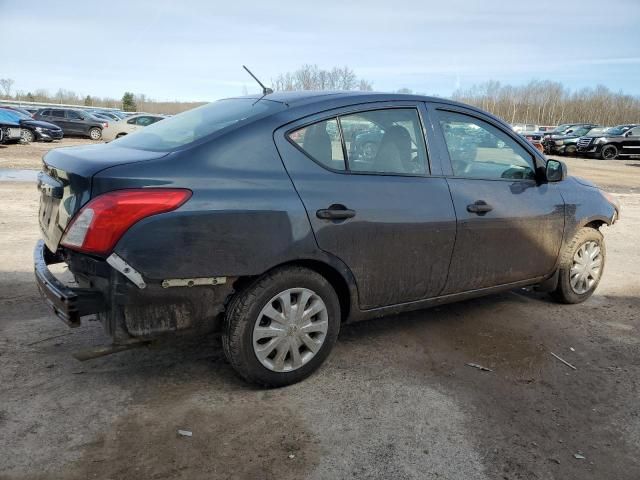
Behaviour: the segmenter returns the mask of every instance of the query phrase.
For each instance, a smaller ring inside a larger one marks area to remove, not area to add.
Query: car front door
[[[621,144],[621,148],[619,153],[625,155],[640,155],[640,126],[633,128],[626,133],[624,138]]]
[[[545,276],[553,272],[563,239],[565,205],[557,184],[537,182],[535,156],[527,149],[524,143],[500,124],[479,113],[456,107],[440,106],[435,109],[434,128],[439,131],[438,141],[445,143],[439,151],[448,156],[448,162],[443,162],[457,217],[457,235],[449,275],[443,294],[449,294],[519,282]]]
[[[349,108],[301,120],[278,130],[275,135],[276,143],[284,164],[305,207],[319,247],[347,265],[356,278],[360,309],[370,309],[438,296],[444,287],[455,238],[455,215],[446,180],[431,171],[425,144],[423,121],[425,110],[422,105],[401,103],[370,106],[365,110]]]

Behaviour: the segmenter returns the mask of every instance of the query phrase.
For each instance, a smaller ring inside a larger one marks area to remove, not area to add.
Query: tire
[[[606,250],[602,233],[594,228],[584,227],[579,230],[571,241],[565,248],[561,256],[558,281],[558,285],[552,295],[554,299],[561,303],[574,304],[583,302],[591,296],[599,284],[604,269],[606,257]],[[582,263],[575,261],[581,258],[593,258],[591,263]],[[584,284],[579,280],[581,271],[588,277]],[[588,255],[595,251],[593,245],[597,246],[598,256]],[[597,264],[597,274],[593,273]],[[572,276],[576,278],[572,285]]]
[[[602,148],[601,153],[601,159],[606,160],[611,160],[615,159],[618,155],[618,148],[613,145],[606,145]]]
[[[22,140],[26,143],[31,143],[35,141],[36,139],[35,135],[31,130],[27,129],[23,129],[22,136]]]
[[[91,139],[96,141],[101,139],[102,137],[102,131],[100,128],[94,127],[89,130],[89,136]]]
[[[340,305],[336,292],[326,278],[314,271],[300,267],[282,267],[266,274],[235,295],[228,306],[222,338],[224,354],[237,373],[247,381],[268,387],[281,387],[301,381],[313,373],[325,360],[336,342],[341,322]],[[314,309],[320,311],[310,316],[306,324],[302,320],[287,322],[282,312],[287,311],[282,300],[288,298],[292,306],[288,311],[295,315],[294,305],[304,300],[306,311]],[[311,339],[315,354],[307,345],[308,339],[300,340],[305,335]],[[262,360],[257,351],[262,351]],[[308,328],[307,333],[303,332],[303,328]],[[314,296],[307,297],[310,291]],[[298,353],[294,356],[294,347]],[[272,319],[279,318],[282,322]],[[325,310],[319,310],[323,306]]]
[[[573,145],[570,145],[566,147],[564,153],[567,156],[576,156],[577,152],[577,147]]]

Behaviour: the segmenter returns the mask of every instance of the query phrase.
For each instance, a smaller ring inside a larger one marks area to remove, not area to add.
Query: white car
[[[103,140],[107,142],[136,131],[166,118],[165,116],[153,114],[138,114],[118,121],[109,121],[107,127],[103,128],[102,135]]]

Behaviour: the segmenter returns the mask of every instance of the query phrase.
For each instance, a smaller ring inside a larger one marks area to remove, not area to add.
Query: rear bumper
[[[83,288],[71,288],[65,285],[53,275],[47,265],[62,263],[62,259],[51,253],[41,239],[36,245],[34,252],[34,266],[36,283],[43,298],[57,316],[72,328],[80,325],[80,317],[104,311],[108,308],[103,295],[99,290]]]

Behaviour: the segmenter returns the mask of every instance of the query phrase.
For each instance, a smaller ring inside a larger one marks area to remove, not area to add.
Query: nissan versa
[[[319,367],[334,346],[342,323],[412,310],[534,284],[562,303],[579,303],[590,297],[598,285],[605,263],[605,247],[599,227],[616,222],[619,207],[613,198],[585,180],[567,176],[564,163],[546,158],[502,121],[476,108],[441,99],[408,95],[343,92],[291,92],[221,100],[167,119],[107,144],[55,149],[46,154],[38,182],[41,195],[39,217],[43,238],[35,249],[35,275],[42,294],[55,313],[72,327],[80,324],[81,317],[95,315],[119,347],[170,333],[221,329],[225,356],[243,378],[269,387],[299,382]],[[47,265],[65,262],[77,281],[72,287],[53,276]],[[375,149],[351,148],[366,132]]]

